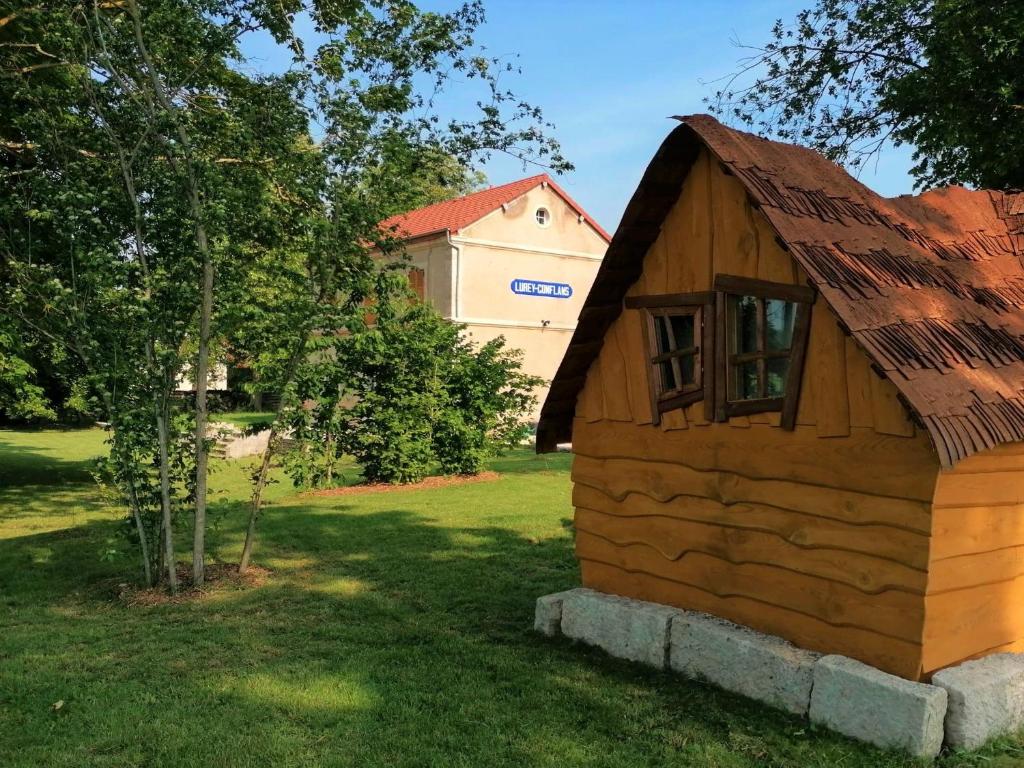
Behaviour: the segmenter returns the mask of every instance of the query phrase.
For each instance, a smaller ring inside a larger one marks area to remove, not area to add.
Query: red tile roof
[[[496,186],[455,199],[438,203],[391,217],[382,222],[381,226],[386,229],[393,229],[398,236],[409,239],[447,232],[456,233],[504,205],[520,197],[544,182],[578,214],[582,217],[609,243],[612,237],[545,173],[501,185]]]
[[[929,433],[944,466],[1001,443],[1024,440],[1024,193],[950,188],[891,199],[882,198],[821,155],[809,149],[770,141],[723,126],[707,115],[685,117],[660,148],[625,213],[596,278],[565,356],[551,386],[538,429],[538,447],[568,439],[576,398],[605,331],[621,311],[623,295],[642,272],[644,253],[657,236],[663,219],[676,200],[688,172],[701,147],[705,147],[744,185],[753,205],[759,209],[861,348],[895,386]]]

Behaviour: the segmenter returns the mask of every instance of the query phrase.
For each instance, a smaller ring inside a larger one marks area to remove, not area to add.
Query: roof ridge
[[[457,197],[447,199],[409,210],[388,218],[395,218],[401,216],[407,216],[433,207],[448,205],[466,200],[482,194],[498,192],[508,187],[516,186],[530,182],[535,180],[539,183],[547,178],[549,180],[547,172],[497,185],[491,185],[482,189],[476,190]]]
[[[382,228],[395,230],[398,235],[407,239],[422,237],[448,232],[458,232],[540,185],[547,185],[608,243],[612,237],[566,192],[551,177],[546,171],[530,176],[497,185],[394,215],[379,223]]]

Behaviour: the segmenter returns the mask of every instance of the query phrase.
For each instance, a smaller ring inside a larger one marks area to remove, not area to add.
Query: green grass
[[[102,432],[84,431],[0,432],[0,764],[7,766],[523,766],[767,766],[871,768],[915,765],[904,757],[863,747],[783,714],[698,684],[615,660],[567,641],[542,639],[529,631],[536,596],[576,585],[578,576],[571,552],[569,458],[518,453],[494,463],[503,478],[491,483],[361,496],[310,497],[295,494],[285,482],[273,486],[256,559],[274,572],[264,585],[244,590],[221,586],[194,602],[130,607],[113,596],[134,566],[130,561],[101,561],[99,554],[115,536],[120,513],[103,505],[88,476],[88,459],[102,451]],[[212,479],[215,526],[210,534],[213,559],[232,562],[240,549],[248,461],[218,464]],[[1012,766],[1024,760],[1020,743],[1006,741],[977,756],[946,756],[943,766]]]
[[[272,412],[224,412],[222,413],[212,413],[209,417],[211,422],[219,422],[226,423],[243,428],[252,426],[256,424],[268,424],[273,421],[274,415]]]

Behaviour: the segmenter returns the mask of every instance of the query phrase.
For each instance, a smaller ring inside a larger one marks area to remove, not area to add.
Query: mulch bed
[[[433,476],[414,483],[404,484],[360,484],[351,486],[307,492],[301,495],[314,497],[329,496],[343,496],[413,490],[431,489],[493,481],[500,478],[500,474],[493,471],[486,471],[476,475],[464,476]]]
[[[223,589],[244,589],[262,586],[271,575],[271,570],[250,564],[248,571],[244,576],[239,574],[237,564],[207,564],[205,571],[205,584],[200,588],[194,588],[191,583],[191,567],[182,565],[177,568],[177,574],[179,581],[179,591],[177,595],[171,595],[164,586],[152,588],[143,588],[127,583],[119,583],[113,586],[117,600],[128,607],[132,607],[187,603],[202,599],[213,592]]]

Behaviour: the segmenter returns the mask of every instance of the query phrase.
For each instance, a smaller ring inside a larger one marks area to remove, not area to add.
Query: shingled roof
[[[546,184],[607,241],[612,237],[578,205],[548,174],[544,173],[501,185],[491,187],[465,196],[431,205],[391,217],[380,224],[385,229],[393,229],[398,237],[411,239],[450,232],[454,234],[499,208],[513,201],[542,184]]]
[[[538,435],[539,451],[570,439],[575,400],[608,327],[621,312],[623,296],[641,272],[644,258],[702,146],[706,148],[743,183],[752,205],[759,209],[854,339],[898,389],[909,408],[929,432],[944,467],[995,445],[1024,439],[1024,194],[954,187],[890,199],[879,196],[820,154],[808,149],[767,140],[723,126],[708,115],[683,116],[651,162],[622,219],[580,317],[580,321],[544,405]]]

